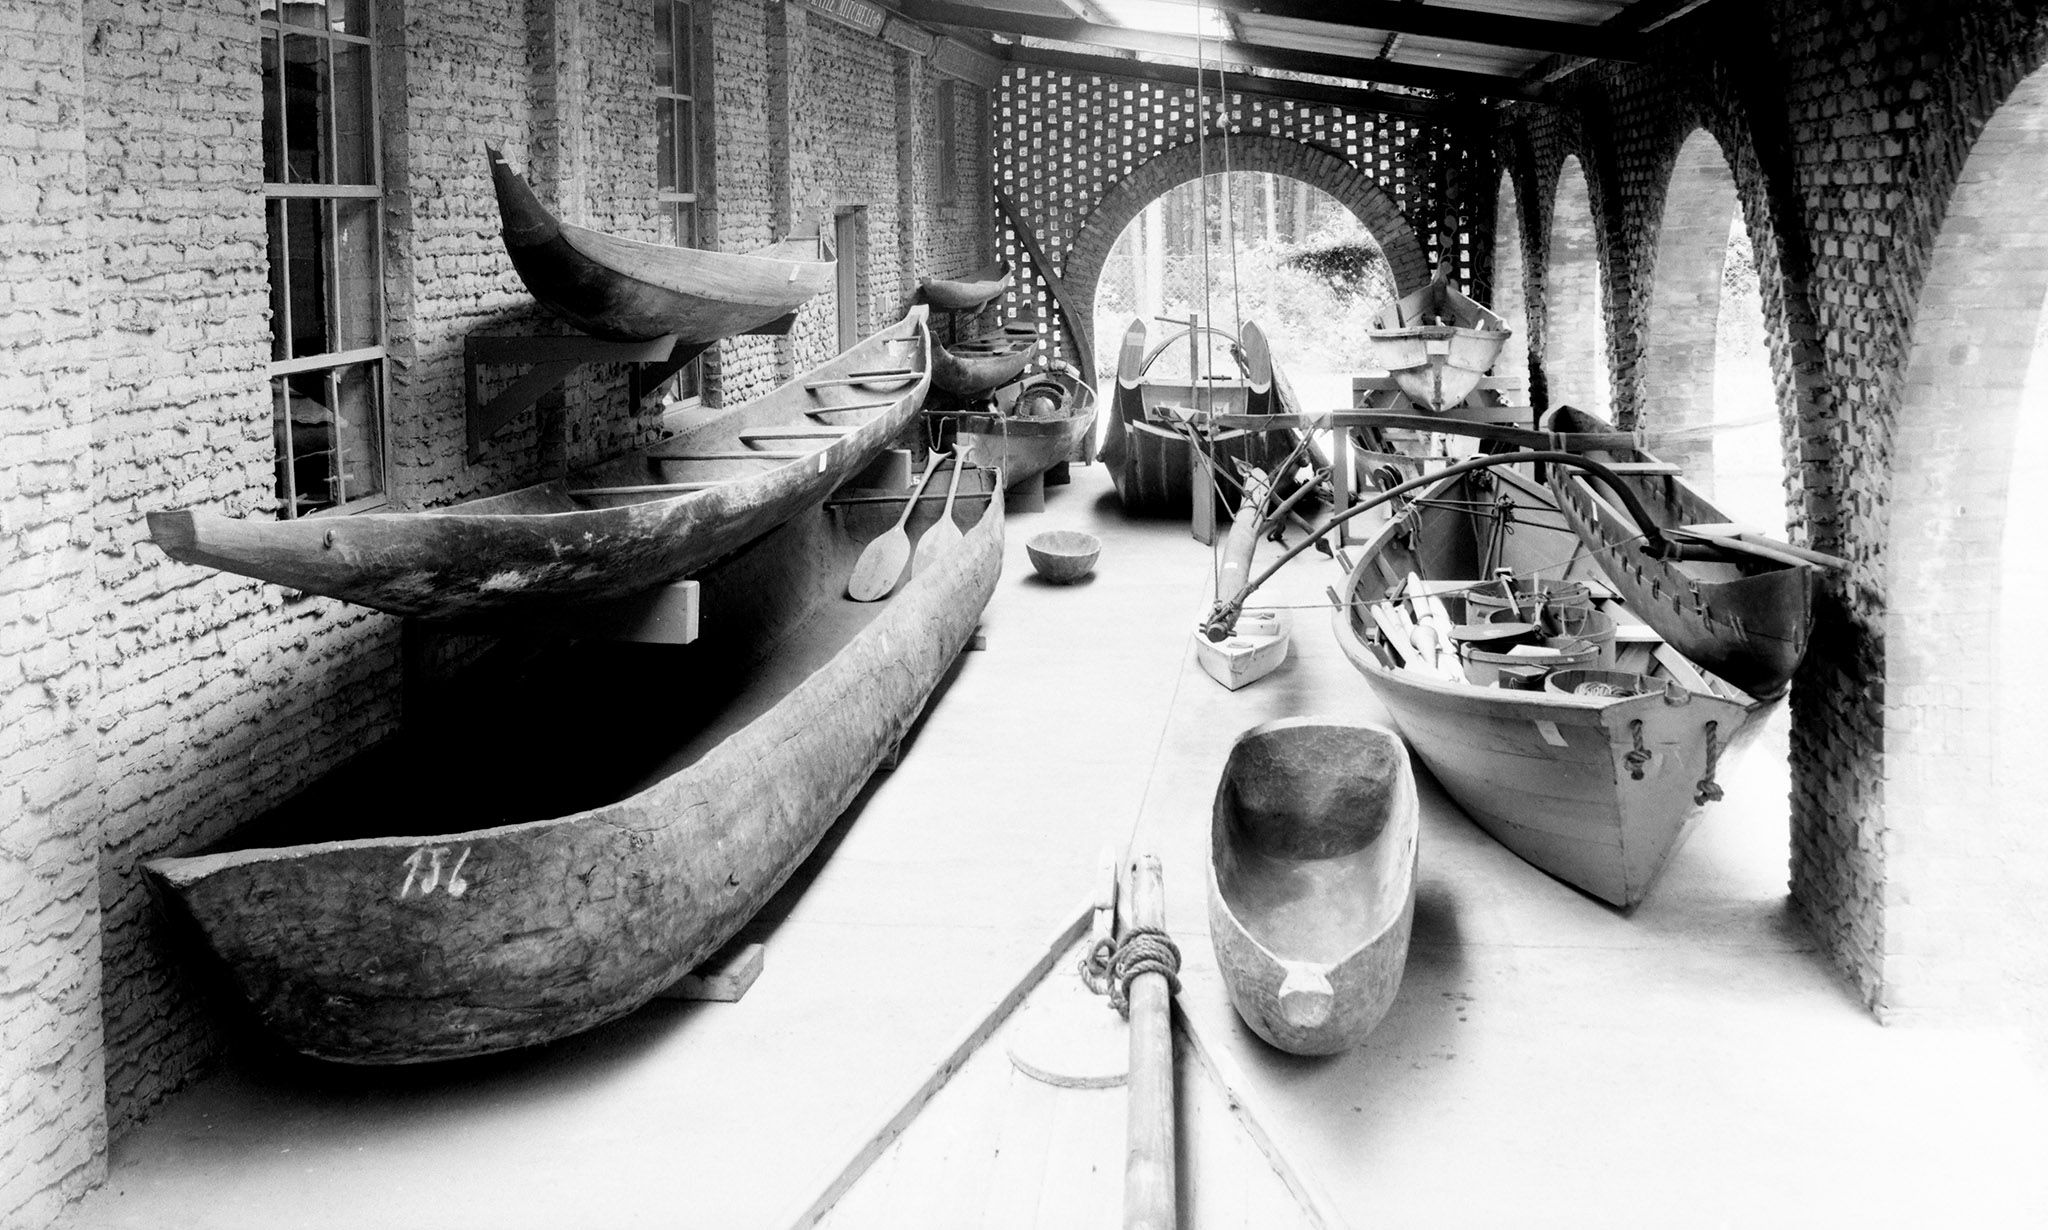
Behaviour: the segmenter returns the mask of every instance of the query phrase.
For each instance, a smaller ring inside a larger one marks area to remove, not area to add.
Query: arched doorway
[[[1880,1012],[1889,1018],[2018,1023],[2039,1040],[2048,1026],[2048,825],[2042,824],[2048,719],[2038,703],[2034,663],[2048,588],[2040,553],[2048,516],[2038,497],[2048,479],[2048,151],[2036,134],[2048,121],[2048,69],[2023,81],[1985,127],[1962,170],[1921,290],[1893,450],[1886,564],[1884,817]]]
[[[1731,169],[1715,138],[1702,128],[1685,140],[1675,161],[1660,224],[1642,362],[1641,426],[1649,431],[1652,450],[1684,468],[1690,480],[1732,517],[1781,537],[1785,528],[1785,477],[1756,266]]]
[[[1544,300],[1545,342],[1541,359],[1548,407],[1567,403],[1604,416],[1609,413],[1610,391],[1604,294],[1599,249],[1588,180],[1577,156],[1567,156],[1560,169],[1549,231]]]
[[[1490,307],[1501,316],[1512,332],[1493,368],[1493,374],[1523,381],[1523,391],[1508,398],[1512,402],[1526,403],[1529,356],[1527,298],[1524,283],[1525,260],[1520,205],[1510,177],[1504,173],[1500,180],[1495,212],[1494,267]]]

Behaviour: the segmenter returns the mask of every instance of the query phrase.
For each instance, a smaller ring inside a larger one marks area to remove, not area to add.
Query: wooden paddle
[[[956,452],[952,477],[943,511],[936,523],[926,531],[917,543],[912,564],[913,575],[925,569],[954,546],[964,541],[964,534],[953,519],[953,509],[963,467],[962,460]]]
[[[926,487],[935,475],[943,454],[933,449],[930,454],[923,474],[894,526],[868,544],[856,561],[847,585],[847,596],[855,601],[870,602],[887,597],[898,585],[911,558],[911,544],[905,527]]]
[[[1664,531],[1667,535],[1681,540],[1703,542],[1730,551],[1751,553],[1780,562],[1805,563],[1836,570],[1846,570],[1850,564],[1843,558],[1778,540],[1735,523],[1706,523],[1675,527]]]

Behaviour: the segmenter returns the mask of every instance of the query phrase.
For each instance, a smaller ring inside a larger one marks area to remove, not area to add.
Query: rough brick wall
[[[105,1118],[100,1065],[98,850],[90,803],[99,780],[94,745],[92,415],[96,401],[89,356],[100,268],[91,246],[83,113],[88,90],[82,67],[80,5],[8,0],[0,11],[0,230],[9,240],[0,250],[0,1225],[42,1225],[104,1173]]]
[[[1570,77],[1559,108],[1517,110],[1501,139],[1523,200],[1540,203],[1524,226],[1535,364],[1543,364],[1546,305],[1536,273],[1547,261],[1548,214],[1562,160],[1578,154],[1595,186],[1591,200],[1603,257],[1616,417],[1654,427],[1659,406],[1640,362],[1657,274],[1656,246],[1674,165],[1689,134],[1705,127],[1726,156],[1757,258],[1783,434],[1791,534],[1852,560],[1849,572],[1828,576],[1812,648],[1794,689],[1791,888],[1794,905],[1829,955],[1880,1014],[1901,1003],[1964,1002],[1957,980],[1981,986],[2002,978],[1996,943],[1980,945],[1972,962],[1953,944],[1941,994],[1923,997],[1912,988],[1933,966],[1900,959],[1935,936],[1964,937],[1977,925],[1970,910],[1920,911],[1900,936],[1888,936],[1888,921],[1913,870],[1908,850],[1940,820],[1918,809],[1899,815],[1885,769],[1891,730],[1916,719],[1890,694],[1885,613],[1910,579],[1893,574],[1896,484],[1901,453],[1926,444],[1897,434],[1905,368],[1928,262],[1965,160],[1984,125],[2020,79],[2048,59],[2048,40],[2037,5],[1992,0],[1948,4],[1902,0],[1717,4],[1660,30],[1663,53],[1647,65],[1590,69]],[[2036,842],[1982,856],[2021,868],[1999,890],[2010,905],[2042,856]]]

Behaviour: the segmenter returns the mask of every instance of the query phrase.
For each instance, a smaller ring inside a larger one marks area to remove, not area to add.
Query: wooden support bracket
[[[596,363],[653,364],[672,373],[707,348],[709,344],[680,344],[672,335],[644,342],[612,342],[585,336],[501,336],[472,334],[464,341],[464,378],[468,461],[479,461],[486,443],[516,416],[562,385],[577,368]],[[528,371],[487,401],[481,398],[479,370],[483,366],[527,365]]]
[[[690,1001],[738,1002],[761,974],[764,962],[764,945],[754,942],[727,946],[658,995],[657,999]]]

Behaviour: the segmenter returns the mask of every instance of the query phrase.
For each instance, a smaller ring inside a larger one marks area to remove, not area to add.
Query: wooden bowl
[[[1088,533],[1070,530],[1055,530],[1040,533],[1027,541],[1026,550],[1034,569],[1043,578],[1057,584],[1068,584],[1083,578],[1091,572],[1102,547],[1099,539]]]

